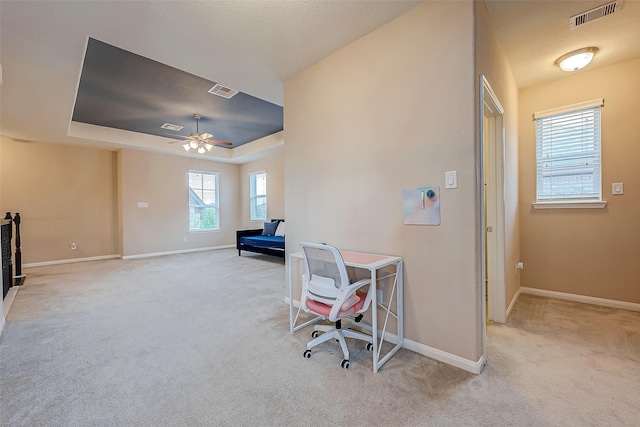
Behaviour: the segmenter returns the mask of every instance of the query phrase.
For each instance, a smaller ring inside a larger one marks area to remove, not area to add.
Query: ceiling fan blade
[[[186,136],[178,134],[168,134],[166,133],[162,135],[157,135],[164,138],[172,140],[167,143],[172,143],[179,142],[187,138]]]
[[[221,141],[212,139],[210,139],[207,141],[211,144],[225,146],[229,146],[227,147],[233,146],[233,143],[225,141]]]
[[[194,118],[196,119],[196,133],[190,133],[189,136],[177,135],[170,135],[179,137],[184,139],[179,139],[167,142],[170,144],[178,143],[185,144],[190,144],[192,148],[202,148],[207,150],[210,150],[212,145],[215,145],[227,147],[232,147],[234,143],[212,139],[213,135],[209,133],[204,133],[200,134],[198,130],[198,124],[200,117],[198,114],[194,114]],[[205,144],[203,148],[202,144]]]
[[[188,136],[190,137],[180,135],[180,136],[178,137],[182,139],[176,139],[168,142],[168,144],[181,143],[187,143],[193,140],[195,140],[197,143],[198,141],[193,138],[193,137]]]

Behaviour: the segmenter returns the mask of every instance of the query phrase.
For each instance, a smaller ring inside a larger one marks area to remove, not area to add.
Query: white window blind
[[[588,200],[601,200],[601,147],[600,110],[602,103],[586,108],[549,115],[536,113],[537,201],[542,202]]]

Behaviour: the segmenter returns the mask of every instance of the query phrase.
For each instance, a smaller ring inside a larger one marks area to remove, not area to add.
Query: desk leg
[[[386,311],[386,314],[380,338],[378,337],[377,296],[377,271],[372,268],[371,275],[373,289],[372,304],[374,308],[372,316],[373,360],[373,369],[374,373],[378,372],[380,367],[386,363],[391,357],[403,347],[404,335],[403,308],[403,280],[402,259],[395,264],[396,270],[393,289],[389,297],[389,306],[393,298],[394,290],[396,293],[396,309],[397,329],[397,344],[380,360],[381,347],[384,342],[384,337],[387,327],[387,322],[389,314],[393,315],[391,308],[382,306]]]
[[[396,271],[398,283],[398,290],[396,302],[397,302],[397,308],[396,306],[398,316],[397,320],[398,324],[398,344],[401,349],[404,345],[404,311],[403,272],[403,262],[401,259],[396,266]]]
[[[377,309],[378,311],[377,302],[377,271],[374,267],[371,270],[371,285],[373,294],[372,295],[371,305],[372,309],[372,328],[373,350],[372,361],[373,359],[373,372],[376,373],[378,372],[378,362],[379,352],[378,348],[382,343],[378,341],[378,328]]]

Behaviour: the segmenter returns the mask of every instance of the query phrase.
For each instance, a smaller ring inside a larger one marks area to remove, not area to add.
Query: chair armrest
[[[352,294],[357,290],[366,285],[371,283],[371,279],[367,278],[366,278],[353,283],[346,287],[345,289],[348,294],[348,296],[347,297]]]
[[[356,293],[356,291],[365,286],[371,284],[371,279],[364,279],[353,283],[346,287],[341,289],[340,297],[332,307],[330,314],[330,320],[334,322],[337,318],[338,314],[341,310],[342,305],[348,298]],[[363,306],[364,309],[368,308],[371,299],[369,294],[367,294],[367,298]]]

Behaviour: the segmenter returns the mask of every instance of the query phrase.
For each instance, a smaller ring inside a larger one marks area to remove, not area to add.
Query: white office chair
[[[306,312],[315,314],[335,323],[335,327],[327,325],[316,325],[312,334],[313,340],[307,343],[307,348],[304,354],[304,358],[310,358],[312,348],[333,338],[339,341],[344,357],[341,363],[342,368],[349,369],[349,352],[344,338],[352,338],[367,341],[367,350],[372,350],[372,336],[363,333],[341,327],[341,319],[351,316],[357,316],[354,321],[359,322],[362,318],[362,313],[368,309],[372,297],[369,291],[371,287],[365,292],[362,288],[371,284],[371,279],[365,279],[351,284],[342,255],[337,248],[328,245],[302,242],[301,246],[303,251],[306,269],[302,282],[301,308]],[[318,332],[324,332],[321,336]]]

